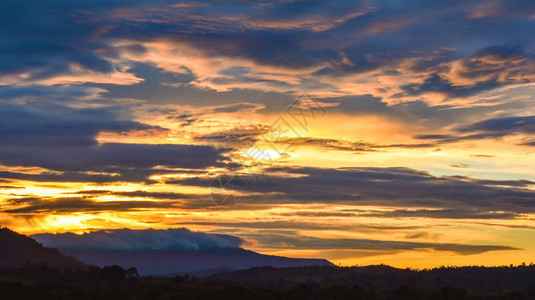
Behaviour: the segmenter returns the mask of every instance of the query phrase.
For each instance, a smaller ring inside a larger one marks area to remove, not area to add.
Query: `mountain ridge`
[[[61,252],[93,265],[101,266],[115,264],[125,268],[134,266],[138,269],[140,274],[147,275],[163,275],[198,272],[202,272],[219,269],[241,270],[256,267],[266,266],[278,268],[289,267],[312,266],[335,266],[326,259],[294,258],[261,254],[253,251],[240,248],[232,248],[226,249],[216,248],[209,250],[155,250],[151,249],[139,250],[82,249],[70,249],[60,248]]]
[[[99,230],[78,235],[73,233],[51,234],[38,234],[31,237],[47,246],[57,248],[64,253],[90,264],[102,267],[106,265],[118,265],[124,268],[136,267],[141,275],[160,275],[199,272],[212,272],[209,270],[226,269],[238,270],[261,266],[282,267],[317,266],[332,266],[332,263],[324,259],[294,258],[266,255],[242,248],[245,241],[238,236],[192,231],[186,228],[148,229],[135,230],[125,228],[121,229]]]
[[[86,269],[91,266],[74,258],[61,253],[58,249],[45,247],[34,239],[25,235],[20,234],[5,227],[0,227],[0,267],[22,267],[28,263],[39,264],[44,263],[49,266],[56,268],[79,269]]]

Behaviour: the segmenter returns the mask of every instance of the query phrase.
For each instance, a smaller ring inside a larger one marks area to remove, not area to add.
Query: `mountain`
[[[333,266],[329,261],[322,259],[304,259],[265,255],[242,248],[245,242],[242,238],[228,234],[197,232],[184,228],[152,229],[133,230],[125,228],[94,231],[81,234],[68,233],[54,234],[40,234],[31,236],[46,246],[56,248],[66,254],[88,263],[99,266],[112,265],[116,264],[124,268],[136,267],[141,275],[168,275],[184,273],[191,273],[207,274],[212,273],[216,270],[239,270],[257,266],[286,267],[309,266]]]
[[[205,274],[215,273],[211,270],[240,270],[258,266],[267,266],[280,268],[285,267],[318,266],[334,266],[329,260],[321,259],[292,258],[277,256],[265,255],[240,248],[217,248],[202,250],[185,250],[181,249],[167,250],[156,250],[152,249],[132,250],[59,248],[61,252],[93,265],[102,266],[115,264],[127,268],[134,266],[138,269],[139,273],[145,275],[170,275],[182,273],[192,273]]]
[[[44,263],[51,267],[59,268],[78,269],[85,269],[90,266],[73,258],[60,253],[57,249],[43,247],[42,245],[33,239],[24,235],[19,234],[4,227],[0,229],[0,268],[11,267],[18,267],[23,266],[29,262],[37,264]]]

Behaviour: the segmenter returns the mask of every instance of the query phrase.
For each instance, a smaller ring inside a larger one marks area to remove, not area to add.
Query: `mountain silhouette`
[[[134,266],[138,269],[140,274],[147,275],[173,275],[183,273],[190,273],[204,271],[207,273],[215,273],[215,270],[240,270],[258,266],[267,266],[280,268],[285,267],[326,266],[334,266],[332,263],[324,259],[291,258],[287,257],[266,255],[240,248],[231,248],[229,249],[217,248],[205,250],[185,250],[181,249],[171,250],[154,250],[150,249],[138,250],[83,249],[71,249],[59,248],[64,253],[74,257],[92,265],[102,266],[115,264],[126,268]]]
[[[90,232],[80,235],[71,233],[53,234],[39,234],[32,237],[46,246],[57,248],[63,253],[90,264],[102,267],[108,265],[118,265],[124,268],[136,267],[141,275],[169,275],[202,271],[201,273],[210,273],[216,270],[239,270],[257,266],[286,267],[311,266],[333,266],[330,262],[324,259],[311,259],[293,258],[260,254],[243,248],[244,240],[239,237],[226,234],[218,234],[192,231],[186,228],[152,229],[134,230],[126,229],[104,230]]]
[[[22,267],[28,263],[39,264],[44,263],[50,267],[66,269],[86,269],[90,266],[73,258],[65,255],[56,249],[43,247],[40,243],[29,237],[15,232],[3,226],[0,230],[0,268],[13,267]]]

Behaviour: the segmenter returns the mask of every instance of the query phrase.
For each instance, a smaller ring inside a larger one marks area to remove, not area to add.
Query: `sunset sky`
[[[422,268],[444,265],[507,265],[533,262],[535,247],[535,2],[527,0],[437,1],[137,1],[2,0],[0,8],[0,224],[25,234],[83,232],[111,229],[186,228],[196,231],[241,237],[240,247],[263,253],[293,257],[325,258],[338,265],[388,264],[392,266]]]

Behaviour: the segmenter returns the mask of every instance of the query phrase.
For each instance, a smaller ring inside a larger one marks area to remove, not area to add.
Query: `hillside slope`
[[[56,249],[43,247],[42,245],[33,239],[24,235],[17,233],[7,228],[0,228],[0,268],[11,267],[18,267],[23,266],[28,262],[40,264],[40,263],[44,263],[51,267],[75,269],[84,269],[90,266],[73,258],[63,254]]]

